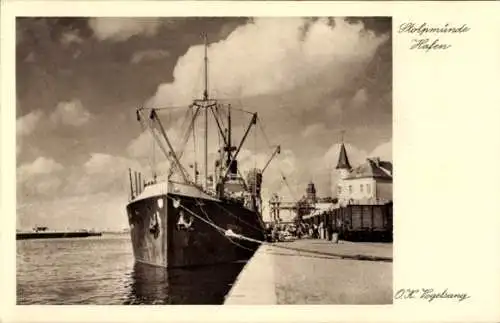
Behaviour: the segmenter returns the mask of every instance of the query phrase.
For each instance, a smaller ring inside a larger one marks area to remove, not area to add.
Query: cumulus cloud
[[[76,59],[81,56],[82,52],[81,50],[76,50],[73,54],[72,56],[74,60],[75,59]]]
[[[317,123],[319,124],[311,124],[306,127],[305,128],[301,133],[303,137],[316,137],[320,134],[324,132],[326,129],[325,125],[321,123]]]
[[[28,63],[32,63],[36,61],[35,60],[36,56],[34,52],[31,52],[25,57],[24,62]]]
[[[102,192],[109,192],[113,191],[124,192],[128,191],[129,186],[128,179],[129,181],[128,169],[135,171],[140,171],[145,174],[142,166],[136,161],[124,157],[100,153],[92,153],[89,159],[84,163],[82,168],[74,169],[69,178],[66,188],[67,192],[73,194],[92,194]]]
[[[150,130],[146,129],[137,137],[132,140],[128,145],[126,149],[128,156],[139,159],[154,155],[163,157],[165,155],[154,139],[153,135]],[[176,151],[178,151],[181,147],[182,142],[181,137],[182,139],[181,131],[185,129],[180,129],[180,125],[175,125],[171,127],[167,127],[166,131],[169,140]],[[153,131],[158,138],[163,138],[159,130],[155,129],[151,131]],[[168,147],[165,140],[161,139],[163,146],[167,149]]]
[[[55,110],[50,117],[51,121],[56,124],[61,123],[66,125],[78,127],[83,125],[90,120],[90,112],[87,110],[85,108],[80,100],[75,99],[67,102],[59,102]]]
[[[100,153],[92,153],[90,157],[84,164],[79,166],[65,167],[52,159],[44,157],[40,157],[31,163],[26,163],[17,168],[17,174],[18,188],[22,201],[25,196],[69,196],[91,194],[96,194],[102,192],[117,192],[126,195],[129,189],[129,180],[128,169],[130,168],[134,171],[141,172],[144,176],[149,175],[146,168],[138,162],[124,157]]]
[[[349,75],[369,62],[379,45],[389,38],[383,35],[379,36],[365,30],[361,23],[351,24],[342,19],[336,19],[333,27],[326,18],[311,22],[301,18],[257,18],[253,21],[237,28],[225,40],[209,45],[209,70],[212,93],[220,97],[240,97],[279,93],[306,84],[324,84],[327,79],[329,88],[341,86]],[[171,105],[186,104],[202,92],[203,46],[193,46],[178,61],[174,71],[174,82],[160,85],[155,96],[149,101],[152,105]],[[307,30],[304,35],[304,27],[308,25]]]
[[[54,193],[62,184],[62,180],[57,176],[64,168],[62,165],[52,159],[44,157],[39,157],[31,163],[25,163],[18,167],[17,172],[17,181],[19,185],[18,188],[20,190],[21,196],[34,195],[49,195]]]
[[[381,160],[392,161],[393,158],[392,153],[392,139],[389,141],[381,144],[376,147],[369,155],[369,157],[379,157]]]
[[[17,135],[25,136],[29,135],[34,132],[42,119],[43,115],[44,115],[42,111],[40,110],[36,110],[24,116],[17,119],[16,122],[16,131]]]
[[[81,126],[89,121],[91,116],[90,112],[86,110],[80,100],[75,99],[71,101],[59,103],[49,117],[40,109],[35,110],[21,117],[16,120],[16,134],[19,136],[27,136],[35,132],[40,127],[44,126],[48,120],[55,124],[62,124],[76,127]]]
[[[90,158],[84,165],[85,172],[88,174],[94,174],[105,173],[119,169],[120,170],[126,169],[131,166],[130,162],[128,159],[120,157],[107,154],[99,153],[92,153]]]
[[[27,163],[22,165],[18,168],[18,177],[24,178],[36,175],[44,174],[48,174],[62,170],[63,166],[52,159],[41,156],[31,163]]]
[[[151,50],[146,50],[135,52],[132,56],[130,62],[134,64],[140,63],[142,61],[146,61],[162,59],[162,58],[169,57],[170,53],[166,50],[158,49],[149,49]]]
[[[351,105],[354,107],[360,107],[364,105],[365,105],[368,100],[368,96],[365,88],[363,88],[356,91],[356,92],[352,98],[351,101]]]
[[[37,194],[44,195],[51,195],[59,189],[63,183],[62,180],[56,177],[45,177],[41,179],[40,179],[35,182],[34,181],[29,185],[31,190],[35,190]]]
[[[70,31],[62,34],[60,40],[63,45],[67,46],[73,43],[74,43],[78,44],[83,42],[83,40],[80,36],[78,32],[74,31]]]
[[[161,18],[148,18],[150,17],[140,18],[114,17],[97,17],[90,19],[89,24],[95,35],[99,40],[124,41],[135,35],[141,35],[150,36],[155,35],[162,23]]]
[[[329,104],[325,110],[326,114],[327,119],[334,119],[341,118],[343,109],[344,100],[340,99],[337,99],[332,102],[334,103]]]
[[[145,130],[137,137],[132,140],[128,145],[126,150],[128,155],[135,158],[141,158],[145,157],[149,154],[153,153],[152,150],[154,146],[153,143],[153,138],[151,133],[149,130]],[[156,146],[154,153],[157,154],[161,153],[161,150]]]

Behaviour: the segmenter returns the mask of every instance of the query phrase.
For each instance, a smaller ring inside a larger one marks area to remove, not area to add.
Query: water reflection
[[[132,281],[129,287],[129,294],[124,304],[207,304],[212,305],[223,304],[225,295],[229,292],[232,285],[245,264],[244,262],[237,262],[228,264],[190,268],[185,268],[167,269],[140,263],[135,263],[131,276]]]

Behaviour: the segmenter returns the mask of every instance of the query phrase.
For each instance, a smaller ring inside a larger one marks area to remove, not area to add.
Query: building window
[[[338,194],[341,194],[342,192],[342,187],[340,184],[338,187]]]
[[[360,185],[360,192],[363,193],[363,186],[365,185],[361,184]]]
[[[371,192],[371,184],[367,184],[367,193],[370,194]]]
[[[352,185],[349,185],[349,194],[352,194]]]

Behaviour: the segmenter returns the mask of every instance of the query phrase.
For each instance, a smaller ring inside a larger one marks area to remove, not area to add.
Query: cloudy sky
[[[36,18],[17,19],[16,79],[17,93],[17,228],[46,225],[52,228],[79,228],[118,229],[126,227],[125,205],[128,197],[128,168],[141,169],[148,175],[152,149],[151,138],[144,134],[136,120],[135,109],[138,105],[161,106],[183,106],[202,94],[203,82],[203,50],[201,32],[208,33],[210,66],[209,94],[243,109],[258,113],[270,142],[282,145],[282,152],[265,173],[265,195],[279,191],[286,199],[299,198],[310,180],[314,181],[321,196],[334,195],[330,188],[336,177],[330,175],[338,157],[341,130],[345,130],[345,142],[353,165],[372,155],[392,160],[392,47],[390,18],[175,18]],[[249,140],[242,157],[242,166],[262,166],[273,150],[265,145],[257,131]],[[172,138],[179,138],[183,113],[173,110],[162,116]],[[239,139],[249,118],[235,113],[235,140]],[[287,188],[280,179],[280,172],[285,174],[291,187]],[[210,141],[210,147],[216,146],[216,139]],[[194,148],[186,158],[193,158]]]

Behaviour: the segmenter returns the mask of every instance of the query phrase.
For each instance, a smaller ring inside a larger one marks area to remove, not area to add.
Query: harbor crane
[[[281,150],[280,145],[278,145],[269,159],[263,168],[261,172],[263,174],[265,170],[266,170],[270,163],[278,153],[279,155]]]

